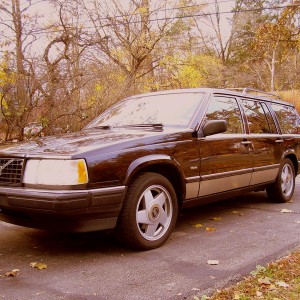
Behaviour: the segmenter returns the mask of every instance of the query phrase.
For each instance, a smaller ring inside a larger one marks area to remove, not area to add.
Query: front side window
[[[204,96],[202,93],[169,93],[171,94],[149,95],[135,97],[119,102],[110,108],[87,126],[86,128],[91,128],[101,126],[110,126],[115,127],[128,126],[138,124],[161,124],[165,126],[187,126],[190,122]]]
[[[228,125],[226,133],[243,133],[243,125],[240,111],[239,107],[235,98],[222,96],[214,96],[214,97],[209,105],[206,115],[206,121],[215,120],[226,120]]]
[[[283,105],[279,104],[274,104],[274,103],[271,105],[277,117],[279,124],[280,127],[283,134],[299,134],[300,132],[300,122],[299,117],[297,113],[293,107]]]
[[[251,100],[242,100],[244,111],[246,115],[250,132],[251,133],[272,133],[272,131],[269,124],[262,106],[260,102]]]

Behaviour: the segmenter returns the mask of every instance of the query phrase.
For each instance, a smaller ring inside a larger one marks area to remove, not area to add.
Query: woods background
[[[72,1],[66,0],[2,0],[0,4],[0,140],[24,139],[24,128],[30,123],[35,121],[42,125],[44,134],[79,130],[108,106],[125,97],[134,94],[176,88],[203,87],[229,88],[238,87],[250,87],[267,91],[277,92],[286,100],[298,105],[297,101],[300,97],[300,52],[300,0],[255,0],[176,0],[76,0]]]

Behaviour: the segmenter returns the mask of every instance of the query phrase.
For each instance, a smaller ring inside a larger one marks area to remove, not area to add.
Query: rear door
[[[266,103],[251,99],[242,99],[241,101],[247,120],[247,131],[249,134],[248,140],[251,141],[253,161],[253,174],[251,180],[250,185],[255,185],[272,181],[276,178],[278,171],[283,148],[282,147],[283,140],[281,136],[278,132],[274,121]]]
[[[201,165],[200,168],[200,186],[199,195],[200,197],[214,194],[249,186],[252,174],[251,141],[249,141],[246,133],[241,113],[240,107],[235,97],[226,95],[214,95],[209,103],[203,125],[208,121],[213,120],[226,120],[228,124],[228,130],[224,133],[199,138],[200,156]]]

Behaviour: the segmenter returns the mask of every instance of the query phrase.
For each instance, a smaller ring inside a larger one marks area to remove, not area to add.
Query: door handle
[[[279,143],[283,143],[285,141],[282,139],[278,139],[274,142]]]
[[[252,143],[252,141],[245,140],[240,143],[243,145],[251,145]]]

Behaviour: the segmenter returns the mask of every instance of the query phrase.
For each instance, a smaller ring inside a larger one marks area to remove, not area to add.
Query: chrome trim
[[[272,168],[264,167],[258,167],[254,169],[251,180],[250,185],[254,185],[272,181],[274,181],[278,175],[279,165],[273,165],[273,167]]]
[[[190,199],[198,197],[200,182],[199,180],[198,182],[194,182],[188,183],[186,185],[186,195],[185,199]]]
[[[263,166],[255,167],[254,166],[253,171],[256,172],[267,170],[276,169],[276,168],[278,169],[280,165],[281,164],[275,164],[271,165]]]
[[[200,176],[193,176],[195,177],[190,177],[186,178],[186,182],[188,183],[199,182],[200,180]]]
[[[218,193],[249,186],[252,174],[252,173],[248,172],[250,173],[239,174],[239,175],[216,177],[210,176],[211,180],[209,180],[201,181],[200,184],[199,197]],[[238,173],[236,172],[224,172],[220,174],[228,173],[226,174]]]
[[[206,175],[201,176],[201,181],[205,181],[217,179],[225,177],[238,176],[246,174],[250,174],[254,171],[253,170],[252,168],[246,168],[248,169],[237,170],[225,172],[212,174]]]
[[[50,159],[67,160],[71,160],[75,158],[71,155],[67,154],[49,154],[39,153],[35,154],[33,153],[29,153],[31,154],[20,155],[20,157],[23,157],[27,159],[27,160],[32,159]],[[75,152],[74,154],[76,154]]]
[[[4,192],[22,192],[20,191],[29,192],[34,192],[60,195],[61,194],[78,194],[97,193],[101,193],[120,192],[126,190],[126,186],[122,186],[103,188],[94,189],[76,190],[65,190],[37,189],[22,187],[6,187],[0,186],[0,194]]]

